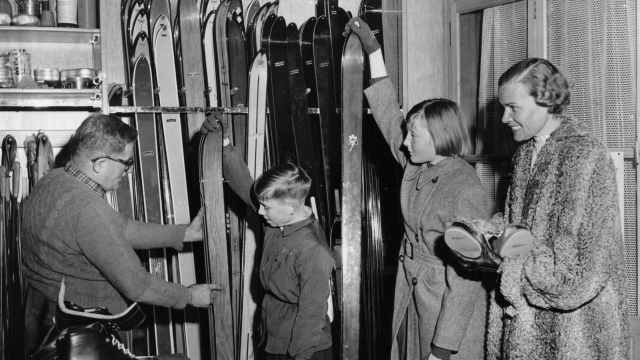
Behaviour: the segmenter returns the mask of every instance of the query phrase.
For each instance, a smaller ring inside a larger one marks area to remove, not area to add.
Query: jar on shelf
[[[13,71],[9,66],[9,53],[2,53],[0,56],[0,88],[10,88],[14,87]]]
[[[57,22],[57,27],[63,27],[78,28],[78,13],[77,0],[57,0],[56,6]]]
[[[15,85],[19,84],[21,80],[25,75],[31,77],[31,57],[30,53],[27,53],[25,49],[15,49],[9,51],[9,67],[11,68]]]
[[[92,29],[97,28],[97,14],[98,0],[77,0],[77,23],[79,28],[90,28]]]
[[[16,0],[17,10],[18,8],[18,14],[24,14],[33,15],[39,17],[40,17],[40,1],[36,0]]]

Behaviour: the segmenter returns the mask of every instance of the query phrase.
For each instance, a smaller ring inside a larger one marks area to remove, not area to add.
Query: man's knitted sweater
[[[181,285],[169,283],[145,271],[133,249],[143,249],[170,247],[180,250],[187,225],[168,225],[148,224],[126,219],[116,211],[97,193],[77,178],[58,168],[50,172],[39,181],[24,204],[22,229],[23,267],[28,284],[40,291],[51,300],[56,300],[61,279],[65,278],[66,291],[65,299],[84,307],[107,307],[113,314],[126,310],[127,302],[132,301],[176,308],[185,308],[190,298],[189,290]]]

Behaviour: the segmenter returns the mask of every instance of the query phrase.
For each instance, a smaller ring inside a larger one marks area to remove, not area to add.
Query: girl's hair
[[[254,194],[259,201],[276,200],[280,201],[292,199],[304,201],[309,191],[311,184],[311,180],[304,170],[291,163],[285,163],[273,167],[266,171],[255,180],[254,187]]]
[[[542,107],[546,107],[549,114],[554,114],[558,115],[562,114],[570,103],[570,88],[567,80],[561,72],[551,63],[548,60],[536,58],[528,58],[517,63],[510,67],[499,79],[498,85],[501,86],[509,82],[520,83],[524,85],[529,91],[529,95],[533,97],[536,104]]]
[[[421,121],[429,132],[434,142],[436,155],[445,156],[463,156],[469,153],[471,146],[469,137],[461,110],[456,102],[446,99],[428,99],[414,106],[409,112],[406,118],[406,124],[408,128],[417,121]]]
[[[72,136],[69,142],[69,151],[72,156],[76,156],[83,152],[90,156],[97,153],[104,154],[117,154],[122,153],[125,149],[126,145],[133,143],[137,138],[138,132],[132,127],[123,122],[120,118],[110,115],[104,115],[99,114],[92,115],[85,119]]]

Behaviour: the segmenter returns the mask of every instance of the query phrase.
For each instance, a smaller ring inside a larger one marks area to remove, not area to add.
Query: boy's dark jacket
[[[266,292],[262,306],[262,321],[267,341],[265,350],[272,354],[287,354],[296,359],[310,359],[314,352],[326,349],[331,346],[330,322],[327,313],[330,286],[329,281],[334,262],[328,247],[324,231],[312,213],[307,219],[282,227],[265,227],[264,245],[260,267],[260,281]],[[237,149],[231,146],[225,146],[223,156],[223,173],[231,188],[248,204],[256,211],[256,205],[252,202],[251,191],[253,180]]]

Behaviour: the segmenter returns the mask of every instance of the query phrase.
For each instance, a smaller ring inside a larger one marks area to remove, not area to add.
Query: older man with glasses
[[[126,218],[112,208],[106,201],[105,192],[117,188],[120,180],[133,163],[134,144],[137,138],[137,131],[116,117],[107,115],[92,115],[83,122],[72,137],[69,144],[71,159],[65,167],[50,171],[37,184],[25,202],[22,228],[23,250],[23,268],[26,281],[25,320],[27,351],[30,355],[43,339],[53,322],[60,283],[65,278],[67,300],[86,308],[95,307],[107,307],[111,313],[121,313],[132,301],[180,309],[186,306],[207,307],[211,301],[211,291],[220,289],[215,285],[205,284],[186,286],[167,282],[149,273],[142,267],[134,249],[170,247],[180,250],[185,242],[202,241],[203,211],[188,225],[163,225],[138,222]]]

